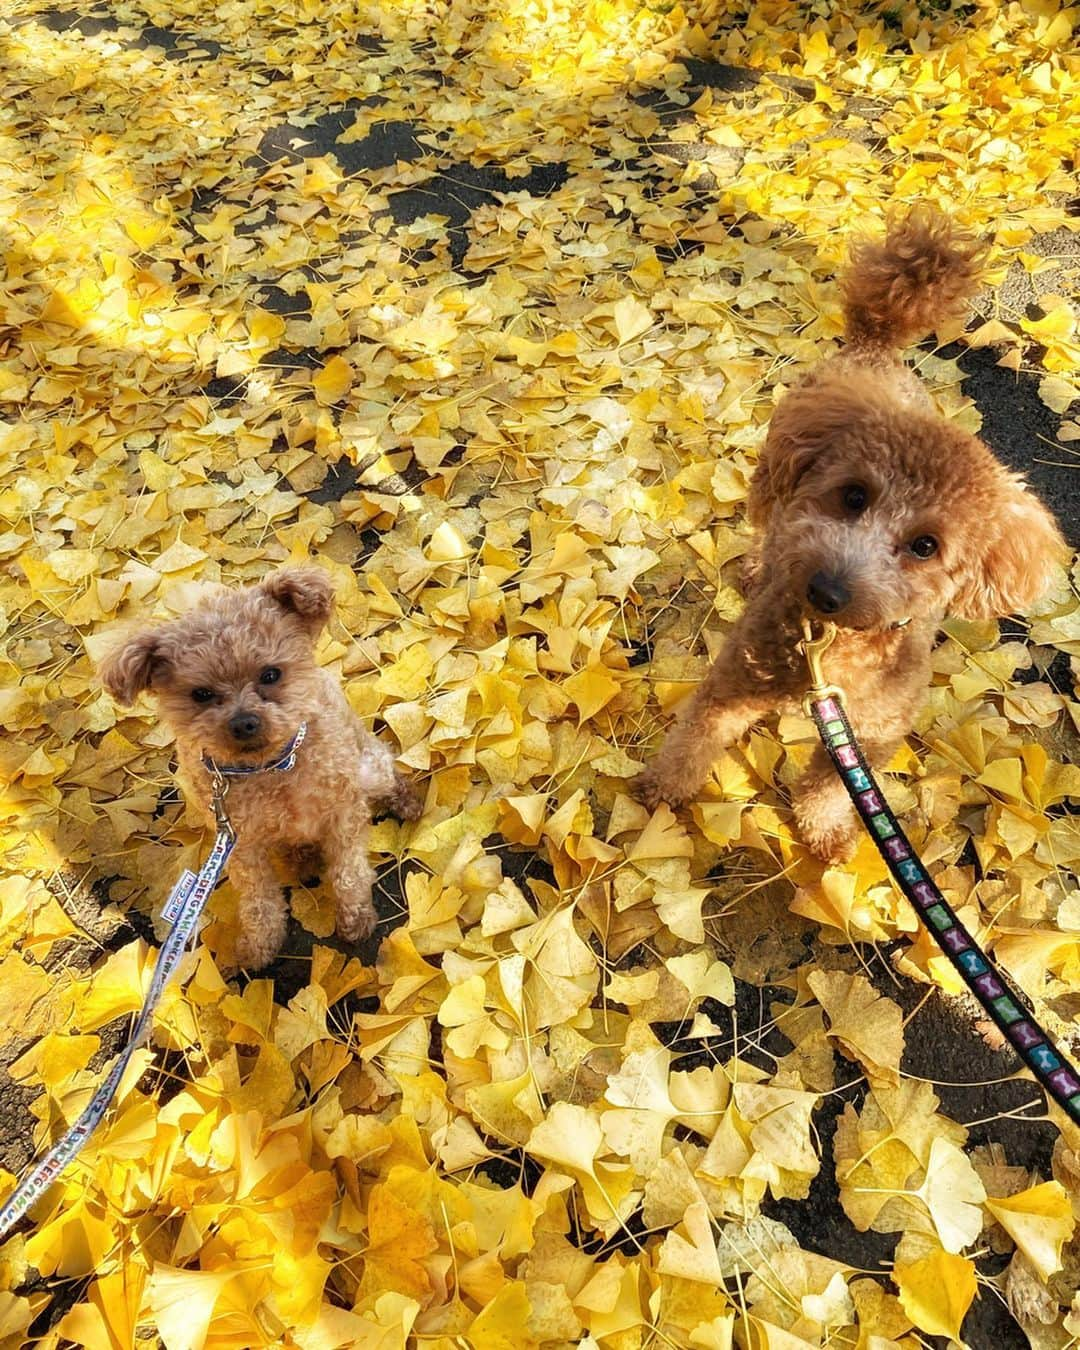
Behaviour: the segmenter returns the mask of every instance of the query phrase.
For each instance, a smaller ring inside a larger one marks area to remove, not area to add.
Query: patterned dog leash
[[[822,636],[815,638],[810,624],[804,620],[804,640],[799,644],[810,669],[812,685],[804,699],[804,709],[813,719],[823,743],[861,819],[890,870],[891,875],[941,949],[988,1016],[1045,1089],[1071,1120],[1080,1125],[1080,1073],[1053,1043],[1029,1011],[1019,1006],[992,963],[967,931],[925,869],[880,790],[861,751],[843,708],[843,691],[825,682],[820,658],[836,636],[836,625],[826,624]]]
[[[148,1032],[156,1006],[195,930],[208,898],[215,887],[236,839],[224,809],[225,784],[220,792],[215,793],[214,806],[217,833],[211,850],[198,875],[185,870],[169,897],[162,915],[173,924],[160,950],[151,983],[130,1038],[109,1073],[75,1123],[22,1178],[0,1208],[0,1237],[4,1236],[24,1215],[75,1157],[103,1119],[130,1060]]]
[[[151,983],[130,1038],[109,1073],[77,1120],[45,1155],[32,1165],[0,1207],[0,1239],[14,1226],[75,1157],[103,1119],[130,1060],[148,1032],[155,1009],[184,952],[197,931],[197,925],[208,900],[216,886],[235,843],[235,834],[224,807],[230,778],[263,772],[289,772],[295,765],[297,753],[306,736],[307,724],[303,724],[276,760],[260,766],[218,765],[207,758],[204,763],[211,778],[216,837],[209,854],[198,874],[185,870],[169,895],[162,912],[163,919],[173,925],[160,950]]]

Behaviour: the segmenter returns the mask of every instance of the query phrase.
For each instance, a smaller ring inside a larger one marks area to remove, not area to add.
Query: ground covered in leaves
[[[170,747],[148,708],[120,712],[96,686],[92,668],[118,621],[176,612],[203,582],[252,580],[280,562],[315,559],[335,575],[340,608],[320,654],[427,792],[422,821],[376,827],[381,927],[359,954],[335,943],[330,898],[316,885],[294,889],[291,945],[265,979],[235,972],[227,885],[108,1123],[0,1253],[0,1344],[199,1347],[750,1347],[1072,1346],[1080,1337],[1080,1141],[991,1043],[866,843],[849,867],[824,872],[793,836],[786,788],[809,752],[811,728],[797,718],[759,731],[725,757],[697,805],[647,816],[626,787],[738,609],[746,486],[776,395],[837,339],[835,272],[848,230],[876,223],[889,203],[930,196],[994,239],[991,278],[971,324],[912,354],[950,417],[980,427],[1062,507],[1080,438],[1076,320],[1077,11],[1050,1],[641,6],[625,1],[117,0],[65,10],[17,0],[0,22],[0,509],[0,601],[9,623],[0,704],[4,799],[0,896],[0,1120],[11,1174],[81,1111],[150,979],[164,892],[207,843],[172,788]],[[1075,766],[1080,615],[1074,571],[1026,628],[950,624],[921,720],[887,787],[939,884],[1063,1043],[1080,1053],[1080,771]]]

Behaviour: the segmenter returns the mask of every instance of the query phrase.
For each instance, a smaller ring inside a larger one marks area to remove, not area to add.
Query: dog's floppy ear
[[[825,383],[797,387],[786,394],[777,407],[770,422],[765,443],[749,488],[748,515],[751,525],[759,529],[765,526],[774,508],[787,505],[804,473],[812,466],[817,456],[858,421],[862,425],[873,412],[873,405],[856,384]]]
[[[957,588],[948,612],[962,618],[975,619],[996,618],[1024,611],[1044,594],[1052,581],[1055,566],[1067,558],[1068,550],[1052,516],[1039,500],[1019,482],[1013,482],[1009,487],[997,512],[985,521],[986,543],[980,554],[976,549],[971,559],[956,576]]]
[[[260,582],[260,589],[285,610],[298,616],[313,633],[318,632],[328,620],[333,608],[334,588],[330,576],[318,567],[285,567]]]
[[[168,665],[165,643],[159,630],[148,630],[134,635],[109,652],[102,662],[99,672],[102,685],[115,701],[124,705],[131,705],[141,691],[152,688],[155,673],[160,676]]]

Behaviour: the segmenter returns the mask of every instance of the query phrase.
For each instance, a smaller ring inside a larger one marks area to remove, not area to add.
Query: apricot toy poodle
[[[377,919],[371,897],[373,871],[366,848],[373,801],[381,801],[402,819],[417,819],[421,803],[412,785],[398,772],[391,751],[361,727],[334,675],[315,664],[313,642],[331,615],[334,594],[329,576],[318,568],[288,567],[251,587],[215,591],[178,620],[131,635],[104,660],[100,675],[106,691],[126,705],[147,689],[176,739],[181,785],[212,826],[212,765],[230,769],[227,809],[237,840],[227,868],[239,898],[238,962],[256,970],[272,961],[281,948],[287,924],[286,898],[271,863],[272,853],[290,854],[294,866],[310,870],[321,857],[337,898],[337,931],[342,938],[355,942],[371,931]],[[303,725],[306,729],[291,770],[273,770]]]
[[[1042,595],[1066,549],[1052,517],[1019,476],[1004,468],[980,439],[943,418],[898,352],[961,313],[978,282],[984,247],[940,212],[924,205],[892,218],[883,242],[857,241],[842,286],[846,345],[783,395],[774,413],[749,493],[748,512],[757,540],[748,575],[748,601],[710,671],[634,788],[646,806],[678,805],[695,797],[720,752],[773,710],[794,710],[809,684],[805,662],[797,649],[803,617],[836,623],[840,632],[823,660],[826,678],[846,691],[849,718],[872,766],[884,767],[909,729],[928,685],[932,644],[943,617],[990,618],[1021,611]],[[850,801],[824,750],[818,746],[792,797],[796,822],[805,842],[821,859],[835,863],[851,856],[859,827]]]

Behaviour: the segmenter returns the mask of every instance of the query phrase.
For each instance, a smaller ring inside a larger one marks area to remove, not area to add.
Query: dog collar
[[[211,774],[223,777],[241,777],[270,772],[287,772],[292,770],[295,765],[297,754],[305,739],[307,731],[307,724],[302,722],[295,734],[278,757],[270,762],[258,765],[226,764],[219,764],[208,755],[203,756],[203,764]]]
[[[897,631],[906,628],[912,621],[912,616],[908,616],[889,625],[887,629],[882,631]]]

